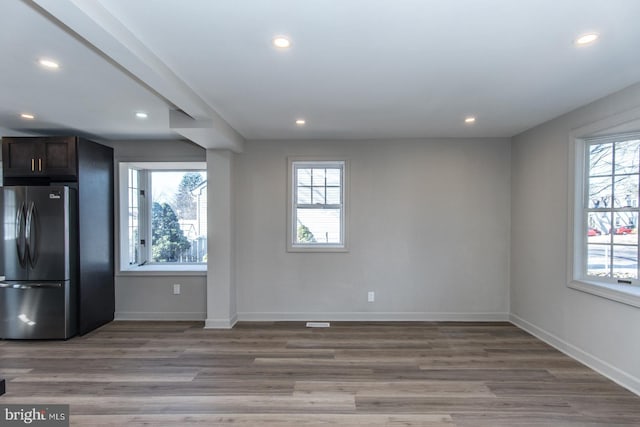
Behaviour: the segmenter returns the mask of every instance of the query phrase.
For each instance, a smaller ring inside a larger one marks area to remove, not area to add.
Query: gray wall
[[[247,143],[244,152],[236,157],[235,181],[236,277],[238,320],[313,319],[379,320],[422,319],[506,319],[508,310],[510,203],[509,139],[436,139],[408,141],[329,141],[296,142],[255,141]],[[347,253],[286,253],[286,181],[288,156],[330,156],[349,159],[350,164],[349,237],[351,250]],[[368,303],[366,297],[369,290],[376,291],[376,302]]]
[[[568,189],[569,151],[570,135],[572,131],[640,106],[640,83],[530,130],[513,138],[511,164],[512,218],[511,247],[511,305],[512,321],[640,394],[640,309],[567,288],[568,214],[569,198]]]
[[[153,275],[153,273],[130,275],[124,273],[116,275],[115,287],[116,301],[116,320],[204,320],[206,316],[206,275],[189,276],[185,274],[174,273],[170,276],[162,275]],[[173,284],[181,284],[181,295],[173,295]]]
[[[143,319],[158,320],[204,320],[206,316],[206,272],[177,274],[173,272],[171,276],[154,272],[116,273],[115,283],[116,303],[116,319],[125,320],[130,319],[139,320]],[[206,161],[206,154],[204,149],[191,143],[182,141],[119,141],[107,143],[113,147],[116,164],[116,179],[118,178],[117,165],[118,161],[157,161],[161,162],[170,161]],[[173,295],[173,284],[181,284],[181,295]],[[119,212],[118,203],[116,198],[116,213]],[[116,229],[119,220],[116,215]],[[116,241],[116,248],[120,243]]]
[[[443,140],[296,142],[255,141],[247,143],[245,153],[233,156],[234,168],[233,185],[235,233],[235,293],[239,320],[301,319],[408,320],[434,319],[445,320],[507,319],[508,307],[510,204],[509,139],[441,139]],[[349,253],[286,253],[286,188],[287,156],[343,156],[350,161],[349,237]],[[206,315],[206,276],[120,273],[116,278],[116,313],[118,319],[204,319]],[[141,141],[114,143],[116,161],[204,161],[205,151],[186,143]],[[172,295],[172,283],[182,283],[182,295]],[[367,304],[366,298],[368,290],[376,291],[376,302]]]

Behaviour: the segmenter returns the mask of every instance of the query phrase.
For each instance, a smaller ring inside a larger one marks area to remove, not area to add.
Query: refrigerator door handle
[[[37,263],[38,256],[37,225],[37,213],[35,205],[32,201],[27,212],[26,227],[25,233],[26,237],[27,258],[32,268],[34,268]]]
[[[25,213],[25,206],[24,201],[20,207],[17,211],[16,216],[15,227],[16,249],[19,263],[22,268],[26,268],[27,246],[26,238]]]
[[[0,288],[28,289],[37,288],[60,288],[64,287],[64,284],[59,282],[44,283],[38,282],[24,283],[10,282],[2,281],[0,284]]]

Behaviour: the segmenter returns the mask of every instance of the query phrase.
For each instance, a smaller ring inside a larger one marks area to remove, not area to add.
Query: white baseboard
[[[124,320],[128,321],[143,320],[168,321],[205,321],[205,328],[231,328],[239,321],[452,321],[456,322],[477,321],[509,321],[509,313],[468,313],[426,312],[320,312],[316,313],[300,312],[253,312],[239,313],[230,319],[206,319],[206,313],[190,312],[115,312],[115,320]]]
[[[640,395],[640,380],[591,354],[575,346],[547,331],[525,320],[514,314],[510,314],[509,318],[512,323],[550,345],[608,378],[637,395]]]
[[[113,320],[134,321],[138,320],[143,321],[203,321],[206,317],[206,313],[192,312],[116,312]]]
[[[237,321],[355,321],[451,321],[458,322],[481,321],[509,321],[509,317],[508,313],[458,313],[436,312],[320,312],[316,313],[302,312],[240,312],[237,316]]]
[[[231,329],[238,321],[238,316],[234,315],[229,319],[206,319],[204,329]]]

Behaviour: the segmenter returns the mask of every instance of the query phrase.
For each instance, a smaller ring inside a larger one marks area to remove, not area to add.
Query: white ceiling
[[[0,19],[0,130],[3,135],[75,133],[102,140],[187,138],[203,146],[241,150],[244,139],[348,139],[444,137],[508,137],[589,102],[640,81],[640,0],[43,0],[2,0]],[[572,41],[579,35],[594,30],[602,37],[593,45],[577,48]],[[270,45],[273,35],[289,35],[293,47],[281,51]],[[45,70],[36,63],[41,56],[60,61],[60,70]],[[37,115],[31,122],[18,117],[23,111]],[[474,125],[463,124],[468,114],[478,117]],[[136,110],[149,113],[147,120],[135,119]],[[307,119],[304,127],[294,125],[297,118]]]

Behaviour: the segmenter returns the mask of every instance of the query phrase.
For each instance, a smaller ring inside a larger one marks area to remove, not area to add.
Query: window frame
[[[609,234],[609,242],[600,244],[611,248],[611,260],[613,260],[613,250],[615,246],[624,247],[635,247],[637,260],[640,260],[640,245],[636,243],[635,245],[615,241],[616,232],[614,230],[618,228],[618,223],[612,219],[624,213],[636,213],[636,227],[640,206],[615,206],[617,182],[617,178],[625,176],[633,176],[640,177],[640,173],[616,173],[616,154],[618,149],[614,144],[636,140],[640,140],[640,133],[637,134],[620,134],[612,136],[588,138],[584,139],[585,148],[583,157],[585,162],[583,180],[582,231],[585,232],[589,226],[589,214],[606,214],[610,215]],[[612,144],[612,169],[610,175],[591,175],[589,168],[590,161],[591,145]],[[602,207],[590,207],[589,188],[591,178],[606,178],[610,180],[611,190],[614,197],[609,205]],[[583,245],[583,256],[581,268],[581,275],[583,279],[590,281],[600,281],[610,284],[628,284],[633,286],[640,287],[640,274],[635,278],[630,278],[600,277],[589,275],[588,262],[588,254],[589,244],[588,237]]]
[[[347,159],[341,159],[321,157],[289,157],[287,160],[287,236],[287,252],[348,252],[348,203],[349,163]],[[300,166],[315,168],[341,168],[341,202],[339,205],[333,204],[325,204],[322,206],[329,206],[334,209],[340,208],[340,228],[341,242],[337,243],[324,243],[320,242],[310,243],[299,243],[295,242],[297,235],[297,210],[300,205],[297,202],[297,184],[296,169]]]
[[[118,257],[119,269],[120,273],[153,272],[164,272],[173,271],[182,273],[207,271],[207,262],[151,262],[152,240],[151,220],[152,216],[151,185],[151,174],[156,171],[167,172],[207,171],[206,162],[119,162],[119,226],[117,232],[119,239],[119,248],[120,252]],[[130,264],[129,217],[129,199],[130,193],[129,172],[132,168],[138,171],[138,191],[144,190],[144,196],[138,195],[138,217],[139,236],[137,245],[141,260],[136,264]],[[140,242],[143,238],[146,244],[142,249]]]
[[[567,256],[567,287],[635,307],[640,307],[640,278],[631,284],[617,283],[617,279],[603,280],[593,276],[587,276],[587,258],[588,242],[586,233],[588,222],[587,206],[589,169],[588,144],[596,142],[603,142],[628,138],[636,139],[640,134],[640,108],[574,130],[570,133],[569,156],[569,189]]]
[[[143,223],[148,219],[146,204],[146,199],[142,200],[139,194],[142,188],[146,188],[146,185],[142,185],[142,181],[145,177],[140,173],[141,169],[134,167],[128,167],[124,172],[125,181],[124,186],[126,190],[121,192],[121,200],[125,200],[125,204],[121,218],[126,224],[121,225],[122,229],[120,235],[121,236],[122,250],[121,264],[127,266],[126,270],[140,266],[142,259],[140,239],[149,239],[145,232],[147,225]],[[137,208],[138,218],[136,230],[138,234],[137,241],[132,243],[130,239],[130,230],[134,227],[129,220],[132,207],[131,203],[134,197],[137,201]],[[141,259],[136,263],[131,263],[131,249]],[[134,170],[137,180],[137,186],[132,186],[130,180]],[[132,196],[132,190],[138,193],[136,196]]]

